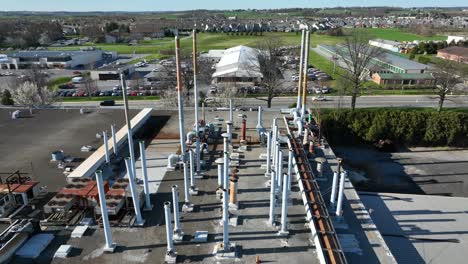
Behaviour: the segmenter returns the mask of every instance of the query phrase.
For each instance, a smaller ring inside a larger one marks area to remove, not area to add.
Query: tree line
[[[63,38],[63,31],[62,27],[58,22],[46,21],[9,20],[0,20],[0,46],[16,48],[22,48],[35,47],[49,43]]]

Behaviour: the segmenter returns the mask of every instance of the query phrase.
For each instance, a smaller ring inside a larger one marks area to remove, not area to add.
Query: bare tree
[[[267,37],[263,39],[257,45],[259,52],[257,53],[257,57],[259,64],[257,69],[252,69],[258,71],[262,73],[263,77],[261,82],[261,86],[266,88],[267,94],[267,99],[257,98],[255,99],[264,100],[267,102],[267,107],[270,108],[272,103],[273,98],[280,94],[282,85],[284,81],[284,79],[280,70],[281,64],[280,56],[281,56],[282,39],[273,35],[272,37]]]
[[[356,105],[356,101],[364,83],[368,78],[370,73],[369,69],[372,59],[381,56],[382,52],[380,49],[369,45],[367,36],[361,32],[354,30],[345,38],[345,42],[341,45],[336,47],[336,52],[338,55],[338,60],[344,63],[345,71],[338,71],[338,74],[346,90],[350,92],[352,97],[351,103],[351,107],[354,111]]]
[[[439,101],[438,104],[438,112],[441,112],[447,95],[453,92],[456,84],[460,83],[466,74],[458,64],[451,61],[446,60],[442,60],[437,63],[435,72],[433,74],[436,83],[436,87],[435,87]]]
[[[30,114],[32,114],[34,108],[38,108],[49,105],[55,102],[55,96],[53,91],[49,89],[45,88],[41,90],[41,93],[39,93],[39,89],[37,85],[31,82],[27,81],[20,84],[19,85],[12,95],[14,101],[19,105],[25,106],[30,110]]]

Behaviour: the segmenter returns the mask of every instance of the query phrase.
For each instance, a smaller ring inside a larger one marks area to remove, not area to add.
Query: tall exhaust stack
[[[196,176],[200,177],[202,173],[201,174],[200,149],[199,119],[198,110],[198,96],[197,77],[197,73],[198,69],[197,64],[197,33],[195,29],[194,29],[192,34],[193,36],[193,69],[194,91],[194,100],[195,120],[196,142]]]
[[[302,93],[302,85],[303,69],[304,57],[305,37],[305,31],[303,28],[302,32],[301,43],[301,52],[300,57],[299,72],[298,89],[297,102],[297,106],[296,106],[298,113],[301,109],[301,107],[302,97],[301,99]]]
[[[136,189],[135,178],[132,169],[131,162],[130,158],[125,158],[125,162],[127,170],[127,172],[129,176],[129,184],[133,202],[135,215],[136,216],[135,225],[138,226],[143,226],[145,222],[145,220],[143,220],[140,208],[139,196],[137,188]]]
[[[165,263],[176,263],[177,256],[177,252],[175,251],[173,237],[172,224],[171,217],[172,219],[171,212],[171,203],[167,200],[164,204],[165,217],[166,227],[166,231],[167,239],[166,237],[167,243],[167,249],[165,257]]]
[[[144,184],[145,202],[145,206],[144,210],[147,211],[151,211],[152,209],[151,201],[150,200],[150,196],[149,183],[147,170],[146,157],[145,148],[145,144],[144,140],[139,142],[140,150],[141,166]]]
[[[103,136],[105,151],[105,155],[106,163],[109,164],[110,162],[110,156],[108,142],[108,138],[107,131],[103,131],[102,134],[103,132]]]
[[[110,229],[110,225],[108,216],[108,212],[106,204],[106,201],[102,176],[102,171],[99,170],[95,173],[96,177],[97,185],[99,196],[99,200],[101,211],[102,218],[106,243],[104,247],[104,251],[107,252],[114,252],[116,245],[112,240],[112,234]]]
[[[124,108],[126,121],[127,129],[127,134],[131,163],[131,167],[133,174],[134,176],[136,172],[135,167],[135,158],[134,149],[133,138],[133,134],[129,113],[129,106],[127,92],[127,85],[126,81],[125,76],[122,72],[120,75],[121,80],[121,84],[123,91],[122,90],[124,104]]]
[[[112,124],[111,127],[112,140],[113,146],[113,152],[116,157],[118,154],[118,150],[116,137],[116,133],[115,124]]]
[[[184,185],[185,203],[183,207],[183,212],[188,212],[193,211],[193,205],[190,200],[189,185],[189,179],[188,156],[187,149],[184,138],[185,133],[184,122],[183,102],[182,79],[181,74],[180,51],[180,41],[177,35],[175,38],[176,68],[177,78],[178,109],[179,113],[179,133],[181,149],[181,153],[183,162],[184,170]]]
[[[305,51],[304,56],[303,75],[303,88],[302,86],[303,91],[302,102],[301,117],[305,119],[305,114],[307,101],[307,97],[308,67],[309,58],[310,44],[310,31],[306,31]]]

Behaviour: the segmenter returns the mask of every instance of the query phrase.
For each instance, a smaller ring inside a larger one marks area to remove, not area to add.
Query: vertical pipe
[[[222,187],[223,185],[223,164],[218,164],[218,187]]]
[[[283,153],[280,149],[279,153],[278,162],[278,170],[277,177],[278,191],[282,191],[282,187],[283,179],[282,180],[283,172]]]
[[[305,31],[303,28],[302,32],[301,43],[301,52],[300,56],[299,73],[298,88],[297,105],[297,110],[299,111],[301,108],[302,85],[303,67],[304,57],[305,35]]]
[[[174,219],[174,228],[173,232],[178,235],[182,233],[180,225],[179,206],[179,200],[178,196],[179,196],[178,190],[178,186],[177,185],[173,185],[172,188],[173,203]]]
[[[141,213],[140,209],[139,200],[139,195],[137,189],[136,190],[135,180],[132,169],[131,163],[131,159],[129,158],[125,158],[125,165],[126,163],[127,172],[129,176],[129,183],[133,202],[135,214],[136,216],[136,220],[135,224],[138,225],[143,225],[144,223]]]
[[[167,242],[167,252],[173,252],[174,250],[173,235],[171,217],[171,208],[170,210],[171,203],[167,201],[167,202],[164,203],[165,217],[166,226]]]
[[[266,176],[269,177],[271,172],[271,155],[272,137],[272,132],[270,131],[268,132],[267,133],[267,163]]]
[[[278,186],[278,178],[282,177],[279,174],[281,170],[280,169],[280,161],[279,157],[281,152],[280,147],[280,145],[278,141],[276,143],[276,156],[275,177],[275,183],[277,188]]]
[[[127,85],[125,77],[123,73],[120,74],[122,88],[123,90],[122,95],[123,93],[124,106],[125,114],[127,129],[127,134],[131,164],[131,168],[133,173],[135,174],[136,170],[135,169],[135,156],[134,151],[133,136],[133,132],[130,119],[129,113],[129,106],[127,92]]]
[[[179,118],[179,133],[181,149],[181,153],[184,166],[184,184],[185,204],[190,207],[191,203],[190,200],[189,185],[188,187],[189,181],[189,175],[187,157],[187,153],[186,146],[184,138],[185,133],[184,122],[183,101],[182,80],[181,72],[180,51],[180,41],[177,35],[175,38],[176,67],[177,83],[178,106]]]
[[[241,136],[241,141],[245,141],[246,139],[246,118],[243,118],[242,121]]]
[[[96,177],[97,185],[99,196],[99,200],[101,211],[102,218],[106,243],[104,250],[111,250],[116,247],[115,246],[112,241],[112,234],[110,229],[110,225],[108,217],[108,211],[107,209],[103,183],[102,176],[102,172],[103,171],[99,170],[95,173]]]
[[[106,163],[109,164],[110,162],[110,157],[108,143],[108,138],[107,131],[103,131],[103,137],[105,149],[105,155]]]
[[[193,68],[194,90],[194,102],[195,120],[196,142],[196,161],[197,175],[200,175],[201,171],[200,154],[200,142],[199,125],[198,104],[198,96],[197,75],[198,68],[197,65],[197,33],[195,29],[194,29],[192,33],[193,37]]]
[[[275,174],[277,172],[273,171],[272,171],[271,175],[270,186],[270,203],[269,218],[268,223],[273,226],[274,224],[274,218],[275,202],[275,191],[276,187]]]
[[[256,128],[258,129],[256,130],[263,129],[263,122],[262,118],[263,120],[262,113],[262,107],[260,106],[258,106],[258,122]]]
[[[338,196],[338,200],[336,210],[336,215],[339,217],[343,216],[342,215],[342,206],[344,193],[344,189],[345,179],[347,176],[347,171],[344,171],[341,173],[339,191]]]
[[[224,168],[223,173],[224,171],[223,180],[223,188],[226,189],[228,188],[229,169],[229,161],[228,142],[229,138],[228,134],[223,134],[224,140],[224,161],[223,166],[224,164]]]
[[[152,207],[150,199],[150,194],[147,169],[146,157],[145,148],[145,142],[140,140],[139,144],[140,150],[140,154],[142,170],[143,179],[144,183],[145,201],[145,210],[150,210],[153,208]]]
[[[281,230],[280,232],[286,233],[287,231],[286,227],[287,223],[287,218],[288,198],[288,194],[289,196],[288,187],[289,177],[291,177],[287,174],[284,174],[283,179],[281,179],[283,182],[282,204],[281,226]]]
[[[194,178],[195,169],[194,154],[193,150],[189,150],[190,169],[190,187],[193,191],[195,188],[195,176]]]
[[[232,99],[229,99],[229,120],[232,124],[233,120],[233,112],[232,103]]]
[[[112,140],[113,146],[113,152],[116,157],[118,154],[118,150],[116,138],[116,133],[115,124],[112,124],[111,127]]]
[[[287,188],[289,192],[291,189],[291,180],[293,173],[293,160],[294,156],[292,149],[289,150],[288,163],[288,181]]]
[[[202,117],[206,125],[205,110],[205,102],[202,102]]]
[[[310,31],[306,31],[306,40],[304,58],[303,74],[304,72],[303,81],[303,93],[302,102],[301,117],[304,118],[306,108],[307,98],[307,94],[308,70],[309,57],[310,43]]]
[[[228,228],[229,224],[229,215],[228,208],[229,210],[228,199],[228,193],[227,189],[223,189],[223,247],[225,251],[228,251],[230,247],[229,238],[229,232]]]
[[[230,179],[230,204],[233,205],[237,206],[237,195],[238,181],[238,177],[234,174]]]
[[[333,209],[336,205],[336,202],[337,188],[339,173],[336,171],[333,172],[333,177],[332,186],[330,202]]]
[[[229,141],[232,140],[233,127],[233,123],[232,121],[228,121],[226,122],[227,126],[227,133],[229,137]]]

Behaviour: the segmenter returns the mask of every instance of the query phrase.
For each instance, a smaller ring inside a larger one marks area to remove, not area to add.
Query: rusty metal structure
[[[291,132],[298,129],[294,126],[293,118],[284,116],[284,120],[287,128],[288,146],[293,152],[293,164],[304,205],[308,221],[317,250],[318,257],[321,263],[332,263],[334,264],[347,263],[346,259],[327,209],[326,204],[323,198],[305,151],[301,139],[294,136]]]

